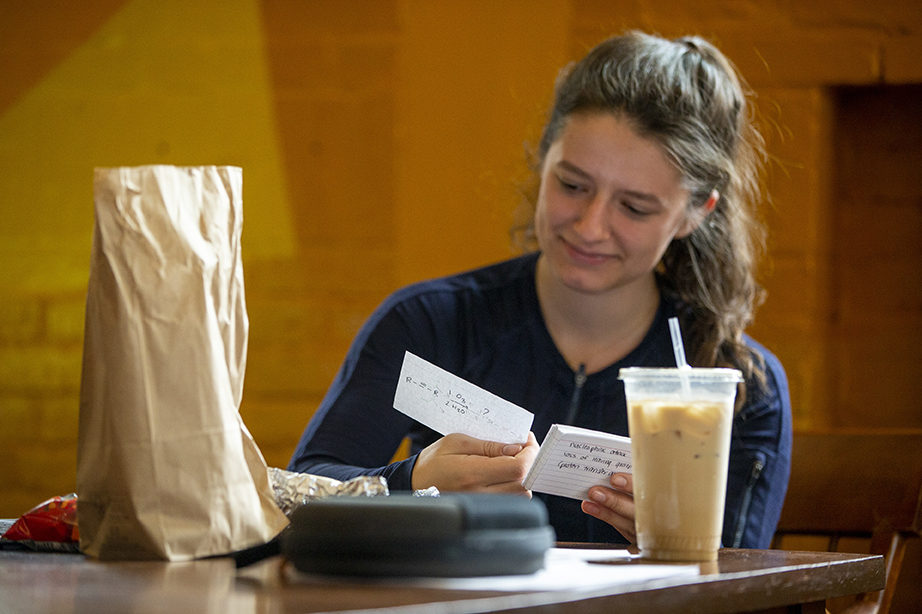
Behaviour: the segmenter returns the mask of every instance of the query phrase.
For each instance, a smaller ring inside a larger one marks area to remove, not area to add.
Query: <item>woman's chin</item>
[[[600,279],[596,276],[578,275],[569,275],[561,278],[563,285],[572,291],[592,295],[601,294],[613,288],[614,284],[609,281]]]

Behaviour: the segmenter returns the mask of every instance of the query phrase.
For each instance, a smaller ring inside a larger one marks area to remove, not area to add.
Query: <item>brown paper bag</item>
[[[248,332],[240,244],[242,225],[242,170],[236,167],[144,167],[96,169],[94,180],[95,223],[87,297],[77,464],[78,519],[82,552],[103,559],[155,559],[184,560],[231,552],[270,540],[288,523],[274,501],[265,461],[238,414],[243,388]]]

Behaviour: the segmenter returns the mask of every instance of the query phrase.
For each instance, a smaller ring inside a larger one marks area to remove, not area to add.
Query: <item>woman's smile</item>
[[[581,248],[560,236],[560,240],[570,258],[575,264],[590,267],[597,267],[607,264],[616,258],[612,255],[587,248]]]

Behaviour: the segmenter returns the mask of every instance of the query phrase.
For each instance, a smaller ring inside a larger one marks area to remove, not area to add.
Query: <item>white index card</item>
[[[534,417],[532,413],[481,388],[411,353],[406,351],[394,400],[394,408],[443,435],[461,433],[480,439],[505,443],[525,443]]]

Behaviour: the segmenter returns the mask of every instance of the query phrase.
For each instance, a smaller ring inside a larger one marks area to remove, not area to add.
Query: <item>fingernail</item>
[[[606,498],[602,492],[598,491],[593,491],[590,495],[591,499],[599,503],[604,503]]]
[[[621,487],[626,486],[627,482],[626,478],[620,475],[614,475],[611,480],[612,485],[616,487]]]
[[[506,444],[502,450],[503,454],[509,456],[514,456],[521,451],[521,446],[517,444]]]

